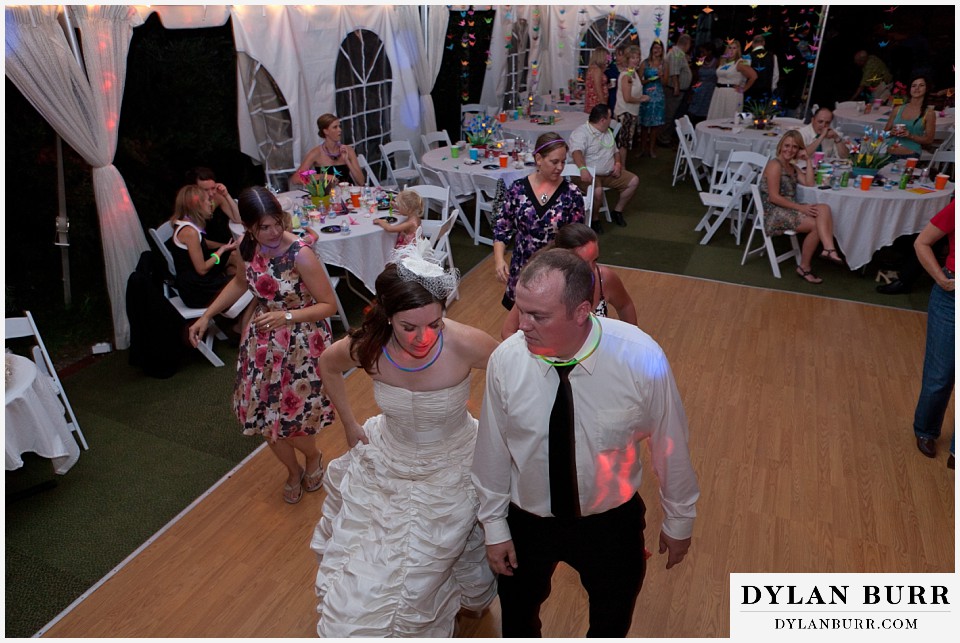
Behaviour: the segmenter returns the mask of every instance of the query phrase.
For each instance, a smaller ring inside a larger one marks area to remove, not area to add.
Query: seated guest
[[[618,226],[627,226],[623,216],[623,212],[639,185],[639,180],[636,175],[622,168],[622,163],[610,125],[612,119],[609,107],[604,104],[598,104],[591,111],[587,122],[575,129],[568,138],[573,159],[580,171],[580,178],[575,181],[583,194],[594,179],[587,170],[587,166],[593,166],[597,174],[592,209],[594,219],[591,225],[596,232],[602,232],[599,216],[599,211],[603,201],[603,188],[608,187],[618,190],[619,196],[616,206],[611,210],[611,217]]]
[[[392,224],[381,218],[374,219],[373,223],[380,226],[387,232],[398,234],[394,248],[401,248],[415,241],[417,231],[420,226],[424,207],[422,197],[416,192],[412,190],[403,190],[397,196],[395,200],[396,209],[398,213],[407,217],[403,222]]]
[[[188,185],[180,189],[176,198],[174,215],[169,219],[175,231],[167,244],[171,251],[176,271],[176,287],[181,298],[187,306],[195,308],[206,308],[236,272],[243,269],[237,253],[230,252],[240,244],[234,238],[225,243],[216,242],[205,238],[205,224],[213,214],[213,200],[200,188],[195,185]]]
[[[214,210],[212,218],[206,224],[206,234],[208,239],[221,243],[225,243],[231,240],[233,235],[229,228],[231,222],[242,224],[236,202],[223,183],[217,182],[213,170],[206,167],[198,166],[186,171],[184,185],[195,185],[205,192],[208,197],[213,200]]]
[[[556,247],[571,250],[590,265],[594,275],[593,297],[591,301],[594,315],[607,318],[610,305],[614,308],[618,319],[633,325],[637,325],[637,315],[635,305],[616,272],[609,267],[597,264],[599,253],[598,237],[591,228],[581,223],[571,223],[560,228],[554,240],[546,248]],[[506,339],[519,329],[519,311],[515,306],[509,312],[501,330],[502,339]]]
[[[833,112],[827,108],[819,108],[810,123],[797,130],[803,139],[807,156],[812,157],[815,151],[822,151],[827,158],[849,158],[849,151],[840,134],[829,126],[833,119]]]
[[[905,157],[920,156],[923,146],[933,142],[936,128],[936,113],[929,103],[929,85],[924,77],[915,77],[910,84],[910,97],[908,101],[892,111],[884,129],[893,133],[892,144],[888,146],[888,151],[891,155]]]
[[[320,145],[309,151],[299,167],[290,178],[291,185],[299,185],[303,183],[300,173],[312,169],[319,170],[323,168],[327,175],[334,177],[343,182],[352,182],[356,185],[362,185],[366,184],[366,178],[360,166],[355,152],[351,146],[341,143],[341,137],[342,131],[339,118],[332,114],[326,113],[317,118],[318,132],[319,136],[323,139]]]
[[[832,213],[827,204],[800,204],[795,201],[797,183],[807,186],[814,186],[814,170],[812,162],[807,162],[804,171],[798,170],[797,161],[807,161],[808,157],[800,134],[794,130],[783,135],[776,149],[776,157],[770,160],[765,167],[759,187],[764,211],[764,227],[767,235],[780,235],[788,231],[806,234],[802,244],[800,265],[796,268],[798,276],[811,284],[819,284],[823,281],[812,272],[811,263],[812,257],[822,239],[825,248],[820,256],[837,264],[843,263],[834,245]]]

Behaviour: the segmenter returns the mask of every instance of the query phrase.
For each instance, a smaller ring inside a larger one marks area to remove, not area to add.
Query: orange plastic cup
[[[905,167],[911,170],[916,168],[918,162],[918,158],[912,157],[905,160]]]
[[[354,208],[359,208],[360,206],[361,191],[357,188],[356,190],[351,190],[350,195],[351,201]]]
[[[506,113],[501,111],[498,115],[498,119],[500,123],[505,123],[506,121]]]
[[[860,178],[860,189],[864,191],[868,191],[872,184],[874,177],[867,175],[862,175]]]
[[[935,178],[935,190],[941,190],[945,189],[949,180],[949,175],[945,174],[938,174]]]
[[[501,168],[507,168],[508,164],[508,159],[509,157],[505,154],[501,154],[499,157],[499,163]]]

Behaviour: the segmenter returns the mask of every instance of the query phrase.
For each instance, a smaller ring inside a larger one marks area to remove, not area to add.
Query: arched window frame
[[[578,86],[583,90],[590,56],[596,47],[601,46],[611,53],[622,43],[635,38],[635,30],[633,24],[625,18],[609,14],[595,20],[584,28],[578,41],[577,57],[578,63],[577,72]]]

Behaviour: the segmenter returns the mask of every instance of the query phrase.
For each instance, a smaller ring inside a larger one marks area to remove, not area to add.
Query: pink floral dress
[[[327,319],[320,322],[302,322],[274,329],[256,329],[251,320],[246,339],[241,345],[238,357],[238,371],[234,397],[234,411],[246,435],[260,434],[271,440],[315,434],[334,420],[333,405],[320,389],[322,384],[318,363],[320,355],[331,342],[331,332]],[[294,310],[310,306],[316,303],[300,276],[295,264],[296,255],[308,245],[298,240],[282,255],[271,259],[257,253],[246,266],[246,277],[250,289],[257,298],[257,308],[252,319],[264,312],[274,310]]]

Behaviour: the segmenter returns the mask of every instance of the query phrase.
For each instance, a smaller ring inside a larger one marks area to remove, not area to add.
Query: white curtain
[[[432,132],[437,130],[435,106],[431,94],[441,67],[445,43],[446,30],[449,19],[449,9],[444,6],[431,5],[426,8],[426,49],[423,55],[418,58],[422,62],[415,67],[417,81],[420,91],[421,115],[422,132]]]
[[[129,324],[125,309],[125,290],[127,278],[134,269],[141,253],[148,248],[139,220],[122,178],[112,162],[115,153],[128,50],[133,27],[142,22],[131,6],[69,6],[70,15],[80,32],[86,68],[86,75],[79,65],[57,20],[58,6],[6,7],[6,74],[58,134],[93,167],[93,187],[100,221],[108,292],[111,301],[115,344],[118,349],[129,348]]]

